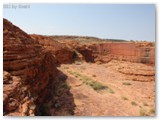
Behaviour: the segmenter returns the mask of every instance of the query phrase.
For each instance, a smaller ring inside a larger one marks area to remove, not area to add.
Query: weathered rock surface
[[[135,43],[129,42],[121,43],[115,42],[117,43],[105,43],[101,44],[91,45],[89,47],[93,52],[95,56],[97,56],[98,57],[94,60],[96,61],[100,61],[104,63],[109,61],[113,59],[114,60],[126,61],[140,63],[151,64],[155,64],[155,48],[150,44],[146,42],[142,43]]]
[[[155,64],[155,50],[154,43],[152,42],[135,42],[123,41],[119,42],[114,40],[112,41],[107,39],[103,40],[98,38],[90,37],[71,36],[49,36],[49,38],[51,38],[65,45],[67,44],[69,46],[73,49],[75,50],[82,55],[84,60],[88,62],[97,62],[106,63],[112,60],[112,59],[115,60],[126,61],[139,63],[150,64]]]
[[[56,66],[57,62],[55,58],[50,52],[44,51],[37,41],[33,39],[28,35],[20,29],[12,24],[8,20],[4,19],[3,22],[3,56],[4,54],[3,63],[4,68],[3,87],[3,91],[4,99],[3,97],[4,107],[4,115],[34,115],[35,113],[35,109],[37,108],[33,108],[31,113],[30,105],[40,104],[45,101],[45,97],[49,95],[48,89],[55,86],[54,85],[54,79],[56,75]]]
[[[112,60],[112,61],[108,63],[105,65],[107,69],[108,68],[109,68],[117,71],[121,73],[125,76],[126,80],[137,81],[146,82],[155,81],[155,68],[153,66],[149,66],[141,63],[134,63],[123,61]]]
[[[30,36],[35,40],[38,41],[41,46],[42,46],[45,51],[50,51],[52,54],[53,55],[57,58],[57,60],[60,64],[63,63],[72,63],[76,58],[76,54],[74,50],[69,48],[66,44],[62,44],[54,40],[53,38],[45,36],[40,35],[36,35],[34,34]]]

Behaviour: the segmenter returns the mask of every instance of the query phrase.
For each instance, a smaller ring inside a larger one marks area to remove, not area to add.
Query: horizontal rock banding
[[[42,92],[41,96],[42,95],[45,96],[42,91],[46,92],[45,91],[50,88],[49,83],[51,84],[54,80],[55,75],[57,70],[56,69],[56,61],[54,56],[48,52],[44,51],[43,49],[36,40],[32,39],[29,35],[24,32],[5,19],[3,21],[4,28],[3,26],[3,37],[4,35],[3,42],[3,51],[4,73],[4,86],[3,84],[4,91],[3,89],[4,97],[4,114],[7,115],[17,115],[21,116],[26,115],[34,115],[35,113],[35,108],[31,110],[30,105],[34,106],[33,105],[40,101],[43,102],[44,100],[38,93]],[[37,87],[36,88],[37,83],[41,83],[42,85]],[[37,95],[36,99],[32,94]],[[7,76],[10,76],[10,80],[8,80]]]

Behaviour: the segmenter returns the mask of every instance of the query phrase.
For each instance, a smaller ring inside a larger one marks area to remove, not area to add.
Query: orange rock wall
[[[49,37],[44,36],[40,35],[37,35],[33,34],[35,35],[30,35],[32,38],[33,39],[39,43],[39,45],[41,45],[44,51],[50,51],[54,57],[55,56],[57,59],[58,63],[62,64],[63,63],[72,63],[74,60],[73,55],[74,57],[74,52],[73,50],[68,48],[66,44],[62,44]]]
[[[55,78],[57,73],[57,61],[55,57],[50,51],[45,51],[39,43],[33,39],[19,28],[15,26],[7,20],[3,18],[3,72],[4,76],[3,77],[3,104],[3,113],[4,115],[15,116],[34,116],[37,108],[36,109],[35,104],[41,104],[45,102],[46,98],[47,97],[51,95],[50,89],[56,86],[55,82],[57,82]]]
[[[133,62],[155,64],[155,48],[150,46],[142,45],[142,43],[103,43],[105,44],[94,45],[90,47],[94,52],[96,54],[98,54],[102,56],[110,56],[114,59],[128,61]]]

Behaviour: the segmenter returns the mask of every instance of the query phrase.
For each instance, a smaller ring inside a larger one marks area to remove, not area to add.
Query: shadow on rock
[[[58,74],[56,78],[55,78],[56,83],[54,82],[53,86],[52,84],[52,89],[48,92],[51,92],[51,96],[47,96],[49,97],[45,98],[46,100],[47,101],[42,104],[40,105],[37,105],[37,114],[35,115],[40,116],[69,116],[74,115],[74,108],[75,106],[73,96],[71,92],[70,91],[70,87],[67,83],[66,81],[68,77],[62,72],[60,71],[58,71]]]

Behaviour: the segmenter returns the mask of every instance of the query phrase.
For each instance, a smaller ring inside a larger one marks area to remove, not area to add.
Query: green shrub
[[[128,98],[124,96],[120,97],[124,100],[128,100]]]
[[[152,114],[156,113],[155,112],[155,109],[152,108],[152,110],[151,108],[149,112]]]
[[[148,105],[145,101],[143,104],[144,106],[148,106]]]
[[[112,94],[116,93],[110,88],[108,88],[108,92]]]
[[[69,67],[65,66],[64,69],[69,69]]]
[[[67,84],[63,84],[62,88],[66,89],[70,89],[71,87]]]
[[[145,109],[143,108],[142,108],[139,110],[140,116],[147,116],[147,113]]]
[[[79,61],[75,61],[74,64],[77,65],[81,65],[83,63]]]
[[[121,84],[125,85],[129,85],[128,86],[132,84],[128,82],[124,82]]]
[[[137,103],[134,101],[132,101],[131,104],[135,106],[137,106]]]
[[[107,88],[108,88],[108,87],[99,82],[98,82],[87,76],[83,75],[80,74],[76,72],[68,71],[69,73],[73,75],[77,78],[78,78],[84,82],[82,83],[86,83],[85,84],[90,86],[95,90],[103,90]]]

